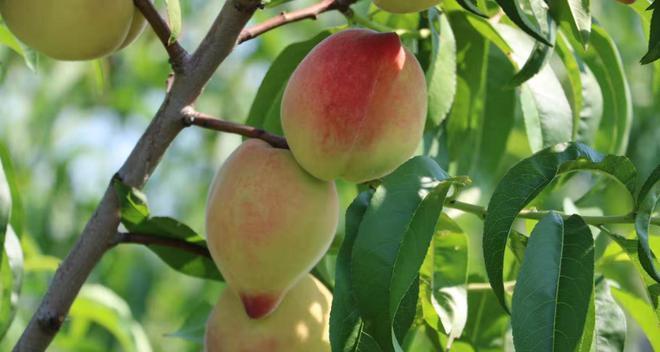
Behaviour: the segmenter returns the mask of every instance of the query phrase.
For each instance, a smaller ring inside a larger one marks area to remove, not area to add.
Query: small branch
[[[635,222],[634,213],[616,216],[581,216],[584,221],[588,224],[596,226],[606,224],[631,224]],[[449,200],[445,203],[445,207],[460,210],[464,212],[473,214],[483,219],[486,217],[487,211],[485,207],[480,206],[455,200]],[[518,214],[518,218],[530,219],[535,220],[539,220],[548,215],[551,211],[543,211],[529,210],[525,209]],[[660,226],[660,217],[653,217],[649,220],[651,224]],[[557,212],[564,220],[568,219],[571,215],[559,212]]]
[[[169,54],[170,63],[176,73],[183,70],[188,59],[188,54],[184,48],[180,44],[177,40],[172,40],[172,32],[168,24],[160,15],[150,0],[134,0],[135,6],[139,9],[154,31]]]
[[[357,0],[346,1],[330,0],[323,0],[323,1],[308,7],[288,13],[284,12],[264,22],[247,28],[242,31],[238,39],[238,44],[255,38],[269,31],[282,26],[288,24],[308,19],[316,20],[320,14],[333,10],[337,10],[344,12],[348,10],[348,6]]]
[[[484,283],[469,283],[467,286],[467,290],[475,292],[476,291],[491,291],[492,289],[490,283],[486,282]],[[512,292],[514,287],[515,287],[516,281],[506,281],[508,282],[504,282],[504,287],[507,292]]]
[[[222,120],[190,109],[185,110],[183,119],[186,126],[196,126],[217,131],[237,134],[246,137],[260,139],[270,144],[274,147],[284,149],[288,149],[289,148],[286,140],[280,136],[272,134],[264,130],[238,123]]]
[[[115,241],[110,245],[113,246],[120,244],[139,244],[147,246],[159,246],[172,248],[200,256],[204,257],[211,258],[210,252],[207,247],[188,242],[178,239],[150,234],[132,233],[120,233],[117,234]]]

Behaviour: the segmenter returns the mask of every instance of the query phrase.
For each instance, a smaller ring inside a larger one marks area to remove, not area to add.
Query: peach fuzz
[[[284,133],[295,158],[309,173],[323,180],[330,180],[340,177],[353,182],[362,182],[378,178],[390,173],[413,155],[422,137],[427,110],[427,93],[424,73],[414,55],[403,46],[398,36],[393,33],[382,33],[361,29],[352,29],[340,32],[327,38],[309,53],[292,75],[283,96],[281,116]]]
[[[208,245],[211,254],[228,284],[241,299],[247,315],[253,318],[261,318],[271,313],[277,306],[287,291],[314,267],[330,246],[336,230],[339,210],[338,197],[334,182],[320,181],[300,168],[288,150],[274,148],[260,140],[247,140],[228,159],[217,174],[210,192],[207,205],[206,226]]]
[[[317,280],[309,274],[290,290],[278,309],[266,318],[255,320],[246,315],[242,308],[240,299],[230,290],[224,291],[208,320],[205,338],[205,352],[330,352],[329,333],[329,317],[332,299],[331,293]]]

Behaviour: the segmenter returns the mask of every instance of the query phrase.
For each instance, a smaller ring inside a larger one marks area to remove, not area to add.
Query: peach
[[[294,156],[301,166],[314,176],[324,180],[330,180],[340,177],[353,182],[362,182],[378,178],[390,173],[413,155],[422,137],[427,111],[427,94],[425,77],[419,63],[411,52],[403,46],[398,36],[393,33],[382,33],[361,29],[353,29],[340,32],[327,38],[311,51],[294,72],[288,83],[283,97],[281,113],[283,130]]]
[[[210,252],[229,286],[236,292],[243,302],[247,315],[253,318],[261,318],[272,312],[277,306],[286,292],[318,262],[330,246],[336,230],[339,210],[338,197],[334,182],[320,181],[300,168],[288,150],[274,148],[260,140],[247,140],[227,160],[216,176],[208,198],[206,220],[207,239]]]
[[[276,311],[266,318],[255,320],[246,315],[242,308],[240,298],[231,290],[224,291],[208,320],[205,338],[205,352],[330,352],[329,333],[329,316],[332,299],[332,295],[319,281],[308,275],[293,287],[286,296]]]
[[[397,13],[410,13],[422,11],[427,9],[440,3],[440,0],[374,0],[375,5],[384,10],[388,12]]]
[[[140,20],[136,16],[137,12],[132,0],[0,0],[0,12],[10,30],[24,43],[50,57],[62,60],[86,60],[95,59],[110,54],[127,43],[128,35],[134,24],[141,29]],[[135,28],[135,37],[140,31]]]

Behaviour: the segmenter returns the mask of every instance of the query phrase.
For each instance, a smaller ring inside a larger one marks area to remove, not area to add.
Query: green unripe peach
[[[217,304],[208,319],[205,340],[205,352],[330,352],[329,333],[329,316],[332,299],[331,293],[318,281],[308,274],[289,291],[276,311],[266,318],[255,320],[246,315],[241,304],[241,300],[233,291],[226,289],[222,294]]]
[[[422,11],[427,9],[440,3],[440,0],[374,0],[375,5],[384,10],[388,12],[397,13],[412,13]]]
[[[207,205],[206,226],[208,245],[212,256],[229,285],[243,301],[248,317],[257,318],[266,316],[275,309],[287,291],[315,265],[329,248],[336,230],[339,210],[338,197],[334,183],[319,180],[310,175],[298,165],[288,150],[274,148],[260,140],[247,140],[228,159],[217,174],[210,192]]]
[[[105,56],[113,52],[128,42],[127,37],[133,25],[140,27],[140,20],[134,21],[136,9],[131,0],[0,0],[0,12],[8,27],[19,39],[29,46],[53,58],[63,60],[89,60]],[[135,36],[140,33],[136,28]]]
[[[369,30],[353,29],[340,32],[327,38],[311,51],[294,72],[288,83],[283,97],[281,114],[283,130],[295,158],[309,173],[323,180],[330,180],[340,177],[353,182],[362,182],[378,178],[390,173],[413,155],[422,137],[427,110],[427,93],[425,77],[419,63],[412,53],[403,46],[398,36],[393,33],[379,33]]]

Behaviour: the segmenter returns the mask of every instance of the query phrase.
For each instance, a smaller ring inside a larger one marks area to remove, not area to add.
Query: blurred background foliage
[[[28,68],[22,58],[7,47],[0,47],[0,155],[15,175],[17,193],[14,197],[12,225],[21,240],[25,256],[25,276],[16,319],[0,345],[0,351],[8,351],[20,335],[39,302],[58,263],[72,247],[114,173],[126,157],[162,101],[169,68],[165,52],[155,36],[148,29],[138,41],[120,53],[99,61],[78,63],[58,62],[39,56],[33,69]],[[200,345],[194,341],[203,327],[203,321],[189,321],[185,331],[178,331],[194,310],[207,311],[224,285],[182,275],[164,264],[148,249],[131,245],[123,245],[107,253],[73,307],[70,318],[52,346],[52,351],[199,351]],[[212,177],[221,163],[241,140],[235,136],[188,128],[175,142],[145,190],[153,214],[176,217],[203,235],[206,194]],[[593,15],[614,39],[622,55],[634,102],[634,119],[627,154],[638,168],[643,180],[656,166],[660,151],[660,88],[653,89],[655,72],[652,65],[640,66],[639,60],[647,49],[640,18],[632,9],[613,0],[592,1]],[[230,120],[244,122],[258,87],[271,62],[288,44],[310,38],[323,29],[345,24],[345,19],[337,13],[328,13],[313,21],[304,21],[278,29],[238,47],[217,72],[197,104],[199,110]],[[485,205],[492,189],[484,185],[492,185],[513,162],[531,154],[518,111],[516,124],[499,168],[474,168],[475,185],[465,192],[469,201]],[[192,0],[183,2],[184,24],[181,41],[186,48],[194,48],[209,27],[222,4],[216,1]],[[470,235],[470,281],[485,282],[480,246],[482,223],[473,216],[450,212]],[[624,213],[630,207],[615,188],[610,187],[607,192],[594,192],[581,200],[581,207],[608,204],[598,210],[607,213]],[[629,263],[616,262],[616,249],[609,248],[612,260],[602,266],[625,285],[640,285],[625,278],[632,268]],[[576,183],[568,183],[538,198],[546,205],[565,208],[562,195],[575,191]],[[296,0],[278,8],[259,11],[252,22],[259,22],[285,9],[310,5],[314,0]],[[343,185],[342,200],[345,208],[357,193],[354,187]],[[627,339],[630,351],[641,349],[640,338]],[[635,326],[628,326],[631,333],[641,336]],[[630,227],[620,227],[622,233],[631,233]],[[193,341],[169,335],[191,336]],[[590,178],[598,176],[578,175],[577,179]],[[499,310],[493,300],[491,309]]]

